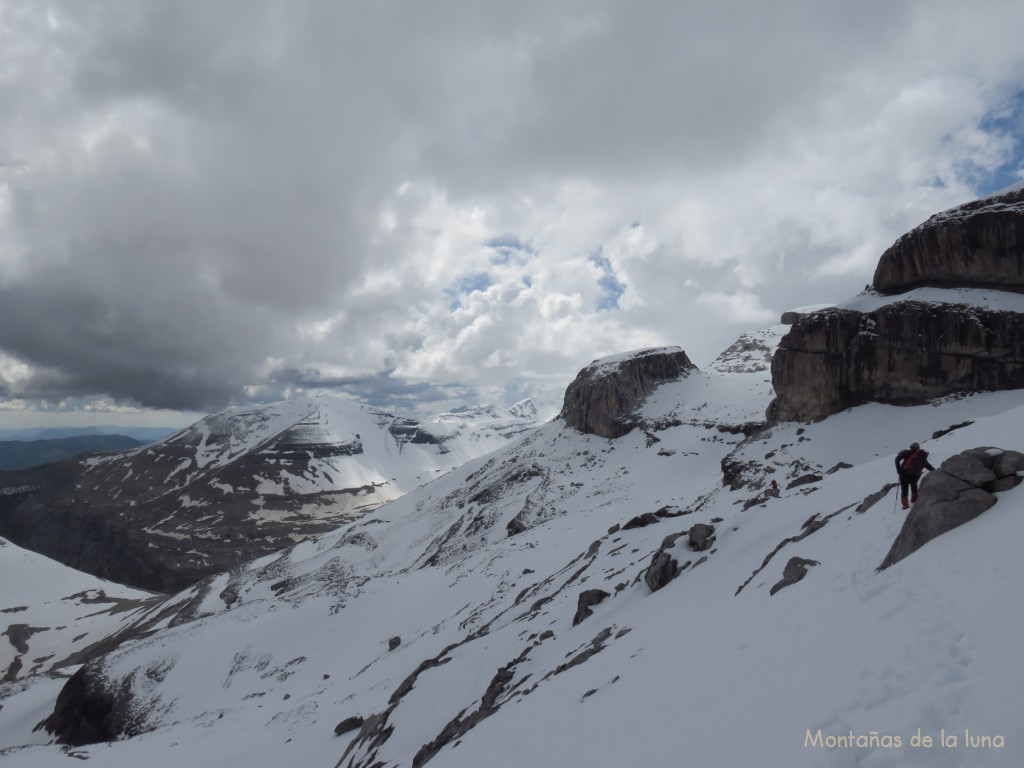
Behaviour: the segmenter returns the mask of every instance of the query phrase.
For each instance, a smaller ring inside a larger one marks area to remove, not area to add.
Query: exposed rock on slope
[[[806,576],[808,568],[813,566],[820,565],[820,562],[813,560],[795,556],[790,558],[785,567],[783,573],[783,578],[773,585],[768,594],[774,595],[783,588],[790,586],[800,581]]]
[[[630,417],[647,396],[661,383],[685,376],[697,368],[680,347],[663,347],[630,352],[597,360],[582,370],[566,390],[562,411],[559,416],[568,425],[584,433],[607,438],[621,437],[634,429]]]
[[[134,735],[130,714],[130,692],[126,689],[119,696],[117,690],[105,685],[101,676],[90,674],[89,667],[82,667],[71,678],[61,691],[53,711],[43,723],[48,731],[62,733],[63,743],[74,746],[113,740],[118,737]]]
[[[978,200],[936,215],[900,238],[882,256],[874,273],[873,288],[882,293],[896,293],[920,286],[971,286],[994,287],[1019,291],[1024,290],[1024,189],[999,196]]]
[[[1024,454],[995,448],[975,448],[951,457],[943,462],[938,470],[927,475],[921,482],[918,500],[908,514],[901,530],[878,570],[888,568],[916,551],[929,541],[977,517],[996,503],[995,493],[1013,488],[1022,482],[1018,472],[1024,471]]]

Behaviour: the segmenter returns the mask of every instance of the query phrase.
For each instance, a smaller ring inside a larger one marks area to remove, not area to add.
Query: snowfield
[[[747,346],[743,365],[725,360],[658,389],[642,408],[643,426],[614,441],[580,434],[557,420],[337,530],[218,576],[131,617],[158,631],[127,643],[93,665],[116,690],[131,691],[132,737],[106,743],[63,748],[32,727],[51,713],[60,681],[42,675],[0,689],[0,753],[5,768],[69,765],[71,756],[90,766],[442,766],[452,768],[671,764],[693,766],[1018,766],[1024,758],[1024,657],[1017,648],[1023,629],[1024,488],[1003,492],[995,507],[882,572],[876,571],[901,527],[905,513],[895,508],[893,456],[916,439],[935,463],[970,447],[1024,450],[1024,406],[1019,392],[981,393],[909,408],[865,404],[813,424],[784,423],[747,437],[742,429],[762,418],[772,396],[769,372]],[[714,541],[706,551],[692,551],[684,534],[667,550],[683,567],[678,577],[653,593],[642,575],[666,539],[699,523],[714,526]],[[793,556],[815,561],[802,580],[770,595]],[[607,592],[576,625],[582,592]],[[355,714],[367,719],[364,726],[336,737],[334,727]],[[663,516],[627,528],[630,519],[661,510]],[[25,584],[26,603],[37,601],[34,585]],[[761,338],[774,346],[784,329]],[[765,493],[775,478],[780,496]]]
[[[981,308],[992,311],[1024,313],[1024,294],[994,289],[959,287],[950,288],[926,287],[911,290],[895,295],[888,296],[870,292],[865,292],[837,306],[843,309],[855,310],[864,313],[869,313],[889,304],[913,301],[932,304],[950,304]]]

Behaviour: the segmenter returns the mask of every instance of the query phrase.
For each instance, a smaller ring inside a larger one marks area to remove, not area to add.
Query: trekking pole
[[[897,505],[899,497],[900,491],[899,485],[897,485],[895,489],[896,493],[894,495],[894,506],[893,513],[896,514],[897,512]]]

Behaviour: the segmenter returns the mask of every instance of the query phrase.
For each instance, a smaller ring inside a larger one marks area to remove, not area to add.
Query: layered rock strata
[[[932,398],[963,391],[1016,389],[1024,387],[1024,314],[984,309],[979,307],[907,301],[890,304],[868,313],[841,309],[824,310],[800,319],[781,343],[772,363],[772,379],[777,396],[771,416],[781,420],[812,421],[867,401],[903,405],[918,404]]]

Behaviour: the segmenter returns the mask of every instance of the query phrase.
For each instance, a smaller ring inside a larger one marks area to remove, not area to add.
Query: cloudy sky
[[[601,355],[652,345],[678,344],[703,366],[743,331],[773,324],[785,308],[846,299],[869,282],[877,257],[895,238],[933,213],[1022,179],[1024,4],[1016,0],[669,0],[363,1],[0,0],[0,427],[150,409],[161,418],[324,388],[381,404],[437,411],[462,402],[510,403],[530,394],[555,402],[578,369]]]

